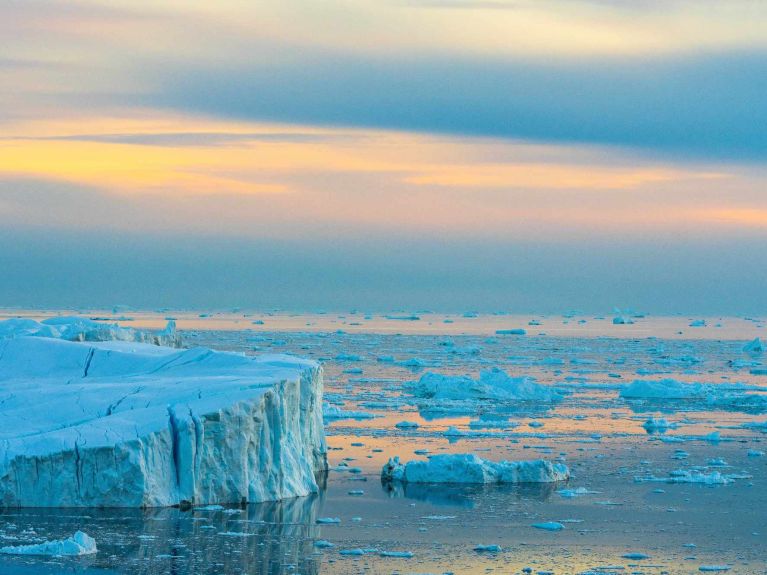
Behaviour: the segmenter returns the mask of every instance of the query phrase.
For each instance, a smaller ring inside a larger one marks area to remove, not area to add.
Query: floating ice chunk
[[[728,565],[702,565],[699,567],[699,571],[706,572],[715,572],[728,571],[731,567]]]
[[[485,545],[479,544],[481,545],[477,545],[472,549],[476,552],[481,553],[496,553],[501,552],[502,548],[498,545],[493,544],[489,545]]]
[[[389,558],[411,558],[415,555],[411,552],[407,551],[381,551],[378,556]]]
[[[694,320],[689,323],[689,327],[704,327],[708,324],[706,324],[706,320],[702,319],[697,319],[699,320]]]
[[[550,531],[560,531],[566,528],[562,523],[556,522],[540,522],[542,523],[537,523],[530,525],[537,529],[545,530]]]
[[[543,460],[523,461],[504,461],[496,462],[484,460],[473,454],[442,454],[432,456],[426,461],[412,461],[402,464],[398,457],[393,458],[382,468],[382,481],[400,481],[406,483],[442,483],[465,484],[519,483],[546,483],[567,480],[569,476],[569,469],[563,464]]]
[[[556,491],[561,497],[570,498],[574,498],[590,494],[596,494],[601,492],[596,491],[592,491],[584,487],[580,487],[575,489],[563,489]]]
[[[315,541],[314,546],[321,549],[326,548],[331,548],[335,546],[335,544],[325,540],[319,540]]]
[[[561,395],[551,388],[535,383],[531,378],[525,377],[513,378],[503,371],[497,368],[481,371],[479,378],[475,380],[468,376],[451,376],[430,372],[425,373],[418,381],[410,384],[407,388],[417,397],[425,399],[454,401],[469,400],[509,400],[553,402],[561,399]]]
[[[697,398],[702,399],[711,393],[711,387],[706,385],[685,383],[672,379],[664,379],[659,381],[649,380],[636,380],[622,389],[620,393],[621,397],[629,399],[686,399]]]
[[[744,345],[743,351],[750,354],[760,354],[764,351],[764,347],[759,337],[758,337]]]
[[[643,427],[649,434],[656,433],[661,433],[671,428],[672,429],[676,427],[676,424],[671,424],[664,418],[657,418],[651,417],[643,423]]]
[[[76,556],[93,554],[97,553],[97,547],[94,539],[82,531],[78,531],[72,536],[65,539],[49,541],[37,544],[4,547],[0,548],[0,554],[19,555],[60,556]]]
[[[318,518],[316,521],[317,524],[340,524],[341,522],[340,518],[326,517],[324,518]]]
[[[504,329],[496,330],[495,335],[525,335],[527,330],[520,328],[515,328],[513,329]]]
[[[325,469],[325,441],[320,411],[322,388],[321,368],[316,362],[279,355],[252,357],[200,348],[184,350],[125,341],[85,343],[38,337],[0,339],[0,397],[4,398],[0,431],[0,506],[63,507],[150,507],[174,505],[255,502],[307,495],[319,490],[315,475]]]
[[[396,429],[397,428],[402,429],[414,429],[419,427],[419,424],[417,422],[407,421],[402,421],[395,424]]]
[[[620,556],[623,558],[633,560],[643,560],[648,559],[651,557],[649,555],[642,553],[627,553]]]
[[[750,457],[759,457],[764,456],[764,452],[759,450],[751,449],[747,451],[747,456]]]
[[[345,419],[354,419],[358,420],[371,419],[378,417],[374,414],[369,412],[357,411],[347,411],[338,406],[332,405],[324,401],[322,409],[323,419],[327,421]]]
[[[735,474],[723,474],[718,471],[714,471],[710,473],[705,473],[696,469],[691,470],[680,470],[672,471],[668,477],[657,477],[653,476],[641,477],[636,477],[634,481],[641,482],[687,483],[711,485],[724,485],[732,483],[734,480],[747,478],[750,476]]]

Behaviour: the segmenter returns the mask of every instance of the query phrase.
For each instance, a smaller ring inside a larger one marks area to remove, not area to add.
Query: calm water
[[[714,410],[704,402],[629,402],[618,397],[620,386],[637,378],[670,378],[727,386],[735,394],[762,394],[767,376],[750,374],[763,360],[741,352],[744,342],[765,332],[759,320],[708,317],[706,327],[689,328],[690,318],[637,318],[634,325],[613,326],[609,317],[536,318],[542,325],[528,326],[532,317],[496,316],[475,317],[395,314],[390,318],[360,315],[229,315],[174,314],[188,344],[249,353],[282,352],[314,357],[326,364],[325,399],[343,410],[364,412],[374,417],[327,422],[330,470],[325,491],[314,497],[224,511],[4,510],[0,513],[0,546],[65,536],[80,528],[96,538],[100,551],[96,556],[75,560],[19,558],[0,559],[0,573],[444,573],[516,573],[527,567],[538,573],[698,573],[701,566],[728,565],[731,573],[767,573],[767,456],[752,455],[767,450],[767,434],[748,424],[767,421],[767,415],[745,401]],[[484,487],[387,486],[379,481],[380,468],[391,455],[414,460],[416,451],[474,453],[488,459],[564,459],[574,475],[568,485]],[[528,403],[475,405],[464,413],[440,411],[413,398],[403,386],[427,371],[475,375],[487,367],[501,367],[513,375],[529,375],[560,390],[566,398],[553,406]],[[671,471],[699,467],[711,472],[711,459],[724,459],[723,472],[744,476],[730,484],[713,486],[638,482],[636,477],[667,477]],[[662,436],[648,434],[641,425],[651,415],[679,425]],[[168,314],[133,314],[123,325],[157,328]],[[556,492],[563,487],[585,487],[595,493],[567,499]],[[507,421],[503,427],[479,430],[469,424],[481,418]],[[531,528],[541,521],[559,521],[567,527],[558,533]],[[495,335],[496,329],[527,328],[525,336]],[[476,553],[474,546],[499,544],[500,553]],[[471,435],[457,439],[443,435],[451,425]],[[382,551],[410,551],[412,558],[380,557]],[[399,430],[394,425],[403,420],[419,423],[417,430]],[[317,524],[317,518],[340,518],[339,524]],[[635,552],[650,556],[644,560],[622,557]],[[318,548],[317,540],[330,541],[335,547]],[[359,548],[363,555],[342,554]]]

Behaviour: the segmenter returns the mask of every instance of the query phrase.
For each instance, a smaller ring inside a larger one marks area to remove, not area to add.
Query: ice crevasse
[[[253,357],[201,348],[183,350],[127,341],[89,343],[39,337],[17,337],[0,341],[0,505],[37,507],[147,507],[196,504],[259,502],[302,496],[318,491],[318,476],[327,469],[322,413],[322,369],[316,362],[283,355]]]

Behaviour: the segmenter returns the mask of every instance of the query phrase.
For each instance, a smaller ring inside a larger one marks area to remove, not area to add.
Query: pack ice
[[[253,357],[201,348],[183,350],[126,341],[87,343],[40,337],[17,337],[0,341],[0,506],[73,507],[91,506],[144,507],[194,504],[260,502],[307,495],[318,490],[315,474],[326,469],[326,450],[322,418],[322,370],[316,362],[280,355]]]
[[[489,484],[496,483],[547,483],[566,480],[569,478],[569,471],[566,465],[543,460],[521,461],[502,461],[496,462],[484,460],[473,454],[441,454],[432,456],[426,461],[413,460],[402,464],[398,457],[391,458],[383,468],[381,477],[383,481],[399,481],[405,483]]]

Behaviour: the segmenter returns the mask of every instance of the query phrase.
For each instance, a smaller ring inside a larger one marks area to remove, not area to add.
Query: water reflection
[[[478,501],[503,497],[513,498],[519,500],[537,501],[542,502],[548,500],[555,491],[563,487],[564,483],[533,483],[511,484],[473,485],[445,484],[423,484],[382,481],[382,488],[389,497],[396,498],[406,498],[428,503],[437,506],[446,506],[473,509]]]
[[[322,494],[308,497],[253,505],[240,509],[197,509],[186,511],[177,509],[135,510],[90,510],[80,515],[71,510],[35,509],[7,510],[0,515],[0,525],[13,527],[8,533],[32,530],[40,537],[50,539],[71,535],[77,529],[85,530],[98,541],[99,553],[94,556],[76,559],[17,557],[0,557],[0,573],[16,575],[42,575],[64,573],[101,575],[113,573],[151,575],[169,574],[178,575],[234,573],[253,574],[279,574],[284,573],[319,574],[320,558],[312,545],[319,536],[321,527],[315,524],[323,503]],[[30,542],[27,534],[23,539],[20,543]]]

